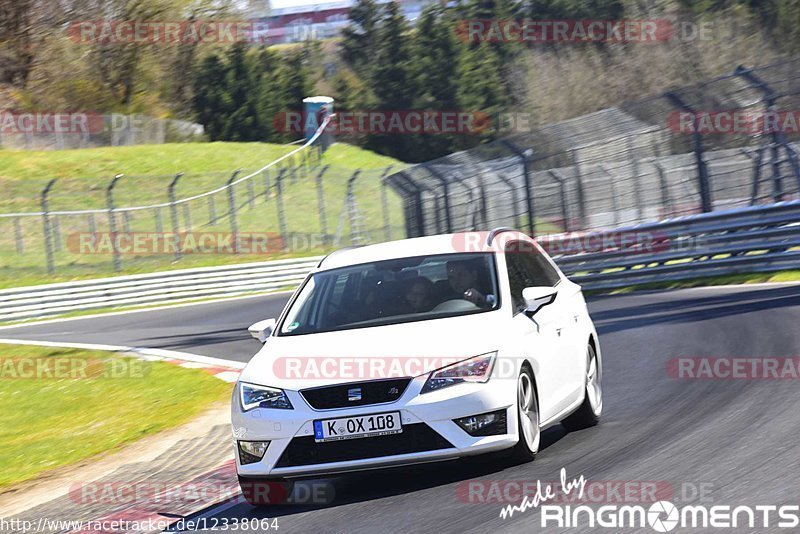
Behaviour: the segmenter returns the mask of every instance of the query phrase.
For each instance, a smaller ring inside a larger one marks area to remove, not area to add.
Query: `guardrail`
[[[216,267],[190,269],[47,285],[0,290],[0,321],[12,321],[44,317],[98,309],[179,303],[196,299],[237,296],[252,293],[262,293],[295,287],[320,260],[321,256]]]
[[[739,273],[764,272],[800,268],[800,200],[761,206],[681,217],[658,222],[622,227],[605,232],[620,236],[636,236],[632,239],[611,239],[613,244],[587,253],[581,246],[571,247],[573,242],[589,242],[596,233],[564,234],[547,240],[546,245],[563,271],[587,290],[610,289],[639,284]],[[177,303],[204,298],[225,297],[267,292],[295,287],[323,257],[311,257],[217,267],[192,269],[0,290],[0,321],[14,321],[98,309]]]
[[[620,246],[620,240],[615,242],[616,247],[584,253],[578,249],[570,251],[569,241],[583,237],[565,235],[551,241],[549,249],[566,250],[566,254],[553,256],[561,268],[573,280],[589,290],[618,288],[638,284],[742,273],[763,272],[800,268],[800,200],[769,205],[680,217],[659,222],[617,228],[612,231],[618,235],[638,236],[627,240],[627,246]]]

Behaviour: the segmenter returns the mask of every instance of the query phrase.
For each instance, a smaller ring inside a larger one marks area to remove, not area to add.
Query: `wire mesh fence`
[[[515,135],[391,174],[388,180],[402,198],[408,236],[414,236],[511,225],[535,234],[600,229],[696,213],[798,198],[800,175],[800,57],[753,69],[739,67],[732,73],[700,84],[680,88],[645,100],[624,103],[619,106]]]
[[[43,180],[25,184],[25,191],[37,191],[37,195],[17,196],[12,205],[29,209],[0,215],[0,277],[6,285],[22,285],[19,280],[47,281],[57,274],[59,278],[156,271],[162,269],[249,262],[303,254],[320,254],[335,247],[401,238],[404,233],[400,198],[384,182],[390,169],[359,170],[324,164],[316,143],[294,150],[291,156],[260,169],[241,169],[228,173],[202,173],[161,176],[119,176],[102,180]]]

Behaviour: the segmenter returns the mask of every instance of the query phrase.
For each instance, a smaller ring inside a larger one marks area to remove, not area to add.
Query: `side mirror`
[[[257,322],[251,325],[248,329],[251,336],[262,343],[265,343],[268,338],[276,327],[276,318],[271,318]]]
[[[537,313],[541,308],[554,302],[557,295],[557,289],[553,287],[541,286],[537,286],[533,287],[523,288],[522,295],[526,305],[526,313],[531,316]]]

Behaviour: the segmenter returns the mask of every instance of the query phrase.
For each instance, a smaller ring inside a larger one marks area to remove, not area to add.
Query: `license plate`
[[[315,442],[334,441],[372,437],[401,433],[402,428],[400,412],[392,412],[388,413],[374,414],[361,416],[321,420],[314,420]]]

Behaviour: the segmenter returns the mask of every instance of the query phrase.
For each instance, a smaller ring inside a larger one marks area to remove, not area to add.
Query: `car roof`
[[[487,252],[495,252],[503,249],[497,249],[487,244],[487,238],[489,232],[464,232],[405,239],[358,247],[350,247],[334,251],[321,261],[318,270],[325,270],[372,262],[401,258],[441,254]],[[514,232],[516,238],[533,241],[530,237],[519,232]]]

